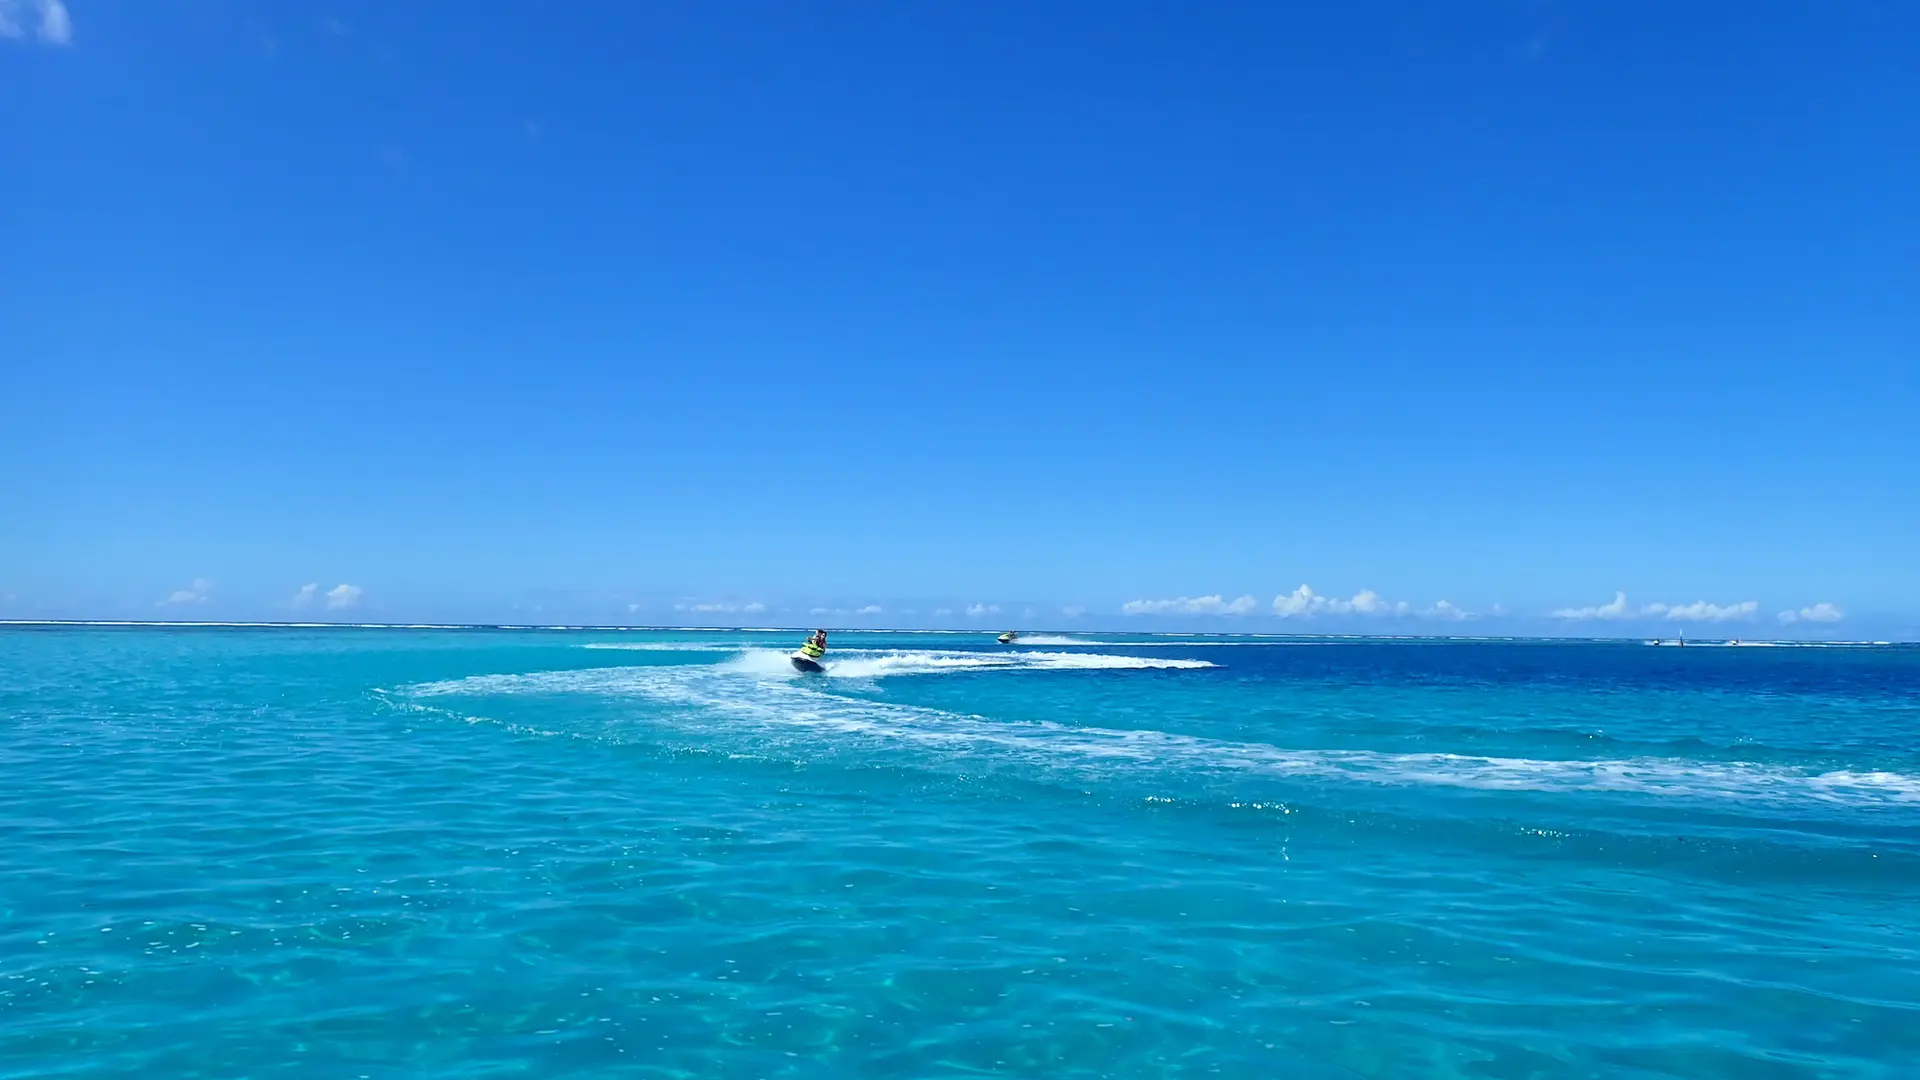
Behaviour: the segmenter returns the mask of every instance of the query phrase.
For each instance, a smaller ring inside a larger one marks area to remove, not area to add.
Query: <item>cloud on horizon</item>
[[[1647,605],[1642,614],[1657,616],[1672,621],[1716,622],[1752,618],[1760,606],[1757,601],[1747,601],[1730,605],[1717,605],[1701,600],[1688,605],[1672,606],[1657,603]]]
[[[1838,622],[1845,617],[1844,611],[1835,604],[1828,602],[1822,602],[1796,610],[1787,610],[1779,613],[1778,621],[1784,625],[1802,621],[1825,623]]]
[[[44,43],[59,46],[70,45],[72,38],[72,24],[70,15],[62,0],[0,0],[0,39],[24,39],[30,35]]]
[[[197,578],[186,588],[176,590],[165,599],[159,602],[156,606],[174,606],[203,603],[207,600],[213,584],[209,579]]]
[[[1271,605],[1271,614],[1284,619],[1353,615],[1389,617],[1412,616],[1448,621],[1461,621],[1475,617],[1473,613],[1443,598],[1428,608],[1416,609],[1407,602],[1389,602],[1373,590],[1363,589],[1350,598],[1337,598],[1316,593],[1309,585],[1303,584],[1293,591],[1276,596]],[[1154,615],[1211,615],[1242,616],[1256,614],[1259,602],[1250,594],[1228,601],[1221,593],[1198,597],[1181,597],[1169,600],[1133,600],[1122,606],[1122,613],[1131,616]]]
[[[326,609],[331,610],[347,610],[357,605],[364,591],[361,587],[343,583],[337,585],[326,593]]]
[[[965,610],[966,615],[973,618],[978,618],[991,615],[999,614],[1001,609],[997,604],[986,604],[976,603],[968,606]]]
[[[1183,597],[1167,600],[1131,600],[1122,605],[1122,613],[1131,616],[1175,614],[1200,615],[1244,615],[1252,613],[1257,607],[1257,601],[1250,595],[1244,595],[1229,602],[1219,594],[1197,597]]]
[[[675,611],[700,614],[719,613],[735,613],[758,614],[766,611],[766,605],[756,601],[743,604],[731,602],[705,603],[677,603],[673,606]],[[629,605],[629,612],[637,609],[639,605]]]
[[[1461,621],[1475,617],[1473,613],[1447,600],[1440,600],[1430,607],[1416,610],[1406,601],[1388,602],[1372,589],[1362,589],[1351,598],[1343,599],[1318,594],[1309,585],[1303,584],[1292,592],[1276,596],[1272,605],[1273,614],[1282,618],[1310,618],[1323,615],[1354,615],[1388,617],[1415,616],[1446,621]]]
[[[297,610],[310,606],[317,596],[319,587],[317,582],[313,582],[302,585],[289,602],[290,607]]]
[[[1560,609],[1551,613],[1552,618],[1573,621],[1618,621],[1630,619],[1662,619],[1670,621],[1716,622],[1749,619],[1757,613],[1759,606],[1757,600],[1725,605],[1713,604],[1702,599],[1682,606],[1655,602],[1635,609],[1630,606],[1624,591],[1617,591],[1614,600],[1604,605]]]
[[[1622,591],[1616,593],[1614,600],[1606,604],[1579,608],[1562,608],[1551,613],[1552,618],[1574,621],[1607,620],[1617,620],[1631,617],[1632,613],[1628,607],[1626,594]]]

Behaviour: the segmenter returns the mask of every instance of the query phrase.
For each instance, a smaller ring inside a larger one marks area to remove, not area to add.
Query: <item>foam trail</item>
[[[1812,649],[1851,649],[1880,647],[1890,644],[1884,641],[1866,642],[1818,642],[1796,641],[1744,641],[1707,642],[1688,642],[1686,647],[1722,648],[1789,648]]]
[[[735,642],[725,643],[690,642],[589,642],[579,646],[586,649],[602,650],[660,652],[731,652],[751,647],[750,643]]]
[[[1009,645],[1016,647],[1097,647],[1120,648],[1217,647],[1263,646],[1272,647],[1331,644],[1331,642],[1307,640],[1136,640],[1132,641],[1089,638],[1066,634],[1019,634]]]
[[[1001,670],[1199,670],[1217,666],[1204,660],[1109,655],[1090,653],[1031,652],[898,651],[882,653],[848,652],[827,661],[827,674],[844,678],[865,678]]]
[[[844,679],[877,679],[886,677],[999,671],[1082,670],[1201,670],[1217,666],[1205,660],[1078,653],[937,651],[933,650],[835,650],[825,661],[827,675]],[[722,665],[722,669],[737,674],[763,676],[797,676],[790,664],[788,652],[742,645],[725,648],[701,648],[697,651],[739,651],[740,655]],[[632,647],[646,651],[683,651],[679,643],[641,643]]]
[[[688,710],[672,718],[675,726],[708,734],[738,734],[741,720],[760,732],[816,733],[926,748],[944,754],[992,754],[1044,767],[1087,766],[1263,775],[1280,778],[1504,791],[1591,792],[1753,803],[1920,807],[1920,776],[1884,771],[1831,770],[1819,772],[1747,763],[1672,759],[1567,760],[1341,749],[1302,750],[1145,730],[1121,730],[1037,722],[1010,723],[927,708],[837,696],[817,690],[798,679],[770,678],[776,654],[748,654],[722,667],[623,668],[482,676],[416,686],[402,692],[411,696],[581,693],[638,697]]]

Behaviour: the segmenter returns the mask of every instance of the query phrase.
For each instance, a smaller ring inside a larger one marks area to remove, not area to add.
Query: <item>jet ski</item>
[[[825,670],[822,662],[826,648],[826,636],[824,631],[817,631],[801,647],[790,656],[791,665],[799,672],[809,674],[822,674]]]
[[[998,635],[997,642],[1004,645],[1011,644],[1017,639],[1018,635],[1016,632],[1009,631]]]

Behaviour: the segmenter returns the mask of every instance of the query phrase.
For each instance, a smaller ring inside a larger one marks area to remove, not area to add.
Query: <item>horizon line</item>
[[[28,619],[0,619],[0,627],[114,627],[164,629],[353,629],[376,630],[497,630],[567,632],[683,632],[772,633],[802,632],[819,626],[704,626],[656,624],[553,624],[382,622],[336,622],[242,620]],[[1105,633],[1147,637],[1197,637],[1297,639],[1306,638],[1366,641],[1563,642],[1639,642],[1681,640],[1684,635],[1662,636],[1639,635],[1618,637],[1511,634],[1507,635],[1219,632],[1215,631],[1137,631],[1081,628],[1029,630],[1018,633],[1066,636]],[[1750,641],[1763,644],[1884,646],[1920,644],[1909,640],[1828,640],[1772,638],[1703,637],[1694,639],[1702,644]],[[895,626],[825,628],[834,633],[918,633],[952,635],[995,635],[1004,631]]]

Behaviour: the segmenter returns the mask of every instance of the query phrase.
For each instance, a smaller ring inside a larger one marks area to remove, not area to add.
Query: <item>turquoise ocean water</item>
[[[1001,648],[987,635],[838,634],[830,676],[801,679],[783,666],[798,634],[458,630],[13,628],[0,630],[0,1076],[1297,1077],[1920,1077],[1920,650],[1909,648],[1652,648],[1637,644],[1336,641],[1074,635]]]

